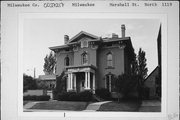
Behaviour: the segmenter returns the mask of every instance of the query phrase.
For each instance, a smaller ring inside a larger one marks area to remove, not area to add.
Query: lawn
[[[78,111],[85,110],[88,104],[88,102],[78,102],[62,101],[49,101],[45,102],[39,103],[36,104],[32,107],[29,109],[34,109],[49,110],[67,110]]]
[[[23,101],[23,105],[27,104],[29,101]]]
[[[140,107],[141,103],[137,101],[123,101],[117,102],[113,101],[113,102],[106,103],[100,106],[99,110],[97,111],[122,111],[127,112],[127,111],[131,112],[135,111],[134,112],[138,111],[139,107]]]

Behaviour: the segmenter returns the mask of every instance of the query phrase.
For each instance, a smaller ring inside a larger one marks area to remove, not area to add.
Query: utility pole
[[[34,67],[34,80],[36,76],[36,69]]]

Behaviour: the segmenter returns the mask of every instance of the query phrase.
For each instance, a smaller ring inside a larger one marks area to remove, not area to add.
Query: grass
[[[88,104],[88,102],[78,102],[62,101],[49,101],[40,103],[35,104],[32,108],[29,109],[35,109],[50,110],[69,110],[78,111],[85,110]]]
[[[123,112],[127,111],[125,112],[130,111],[128,112],[138,111],[139,108],[141,104],[139,101],[128,101],[122,100],[119,102],[113,102],[115,101],[107,103],[106,103],[100,106],[99,110],[97,111],[125,111]]]
[[[161,106],[142,106],[139,111],[140,112],[161,112]]]
[[[27,104],[29,101],[23,101],[23,105]]]

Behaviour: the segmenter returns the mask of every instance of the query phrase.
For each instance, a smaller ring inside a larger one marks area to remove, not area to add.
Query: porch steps
[[[93,100],[94,98],[97,102],[101,102],[105,100],[103,99],[98,96],[94,94],[93,95]]]

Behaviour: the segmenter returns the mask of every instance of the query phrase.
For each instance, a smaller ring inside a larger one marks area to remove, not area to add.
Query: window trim
[[[83,52],[81,55],[81,64],[83,65],[87,65],[89,61],[88,58],[89,57],[87,52]],[[86,54],[86,62],[84,62],[84,57]]]
[[[71,65],[70,64],[70,59],[69,56],[66,56],[64,60],[64,65],[67,66]],[[67,65],[67,60],[68,58],[68,62],[69,64]]]
[[[108,52],[106,55],[106,62],[107,68],[113,68],[113,56],[112,52]],[[108,56],[111,55],[111,60],[108,59]]]
[[[82,42],[81,40],[81,48],[87,48],[89,43],[88,42],[87,40],[83,40]],[[87,42],[86,46],[84,46],[84,42]]]
[[[114,92],[114,91],[112,91],[114,86],[113,86],[113,77],[114,77],[114,74],[107,74],[105,75],[105,88],[109,90],[109,92]],[[108,86],[107,85],[108,84]],[[113,86],[113,87],[112,87]],[[107,88],[108,87],[108,88]]]

